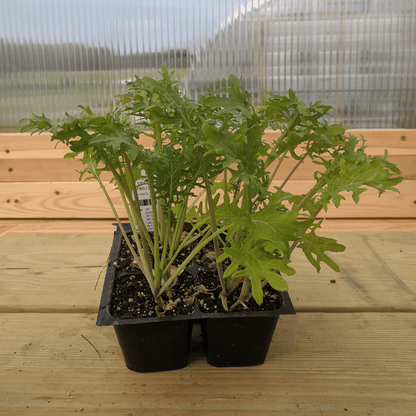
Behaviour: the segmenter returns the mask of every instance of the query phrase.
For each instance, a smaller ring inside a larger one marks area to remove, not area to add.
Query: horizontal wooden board
[[[50,143],[50,134],[35,135],[31,136],[27,133],[16,133],[12,134],[0,134],[0,181],[7,182],[58,182],[79,181],[79,175],[76,171],[82,169],[82,165],[77,160],[64,160],[63,157],[68,151],[67,147],[61,143]],[[368,136],[368,144],[367,153],[371,155],[383,155],[386,147],[389,152],[389,160],[398,165],[406,179],[416,179],[416,130],[351,130],[355,134]],[[311,178],[311,174],[320,168],[309,161],[305,161],[298,169],[292,179],[297,180],[306,180]],[[291,159],[287,159],[283,164],[276,177],[277,180],[283,180],[291,170],[296,163]],[[143,135],[140,140],[145,147],[151,147],[152,139]],[[274,132],[267,132],[265,138],[269,143],[280,135]],[[103,180],[110,180],[110,175],[104,173]]]
[[[81,179],[78,171],[81,171],[85,168],[80,161],[71,159],[67,160],[61,158],[45,159],[35,158],[33,159],[18,159],[0,160],[0,174],[1,182],[53,182],[57,183],[62,182],[77,182]],[[112,177],[111,173],[107,172],[103,172],[100,178],[104,181],[110,181]]]
[[[88,219],[84,220],[56,220],[52,219],[46,220],[17,219],[9,220],[0,219],[0,237],[8,233],[108,233],[112,233],[115,229],[114,220],[92,220]],[[321,230],[328,232],[358,232],[411,231],[416,231],[416,219],[353,219],[349,219],[328,219],[321,223]]]
[[[86,182],[64,182],[50,183],[34,182],[0,183],[0,218],[58,218],[62,219],[69,218],[89,218],[94,219],[115,218],[98,184],[92,181]],[[349,196],[337,210],[331,206],[326,214],[322,213],[321,217],[334,218],[416,218],[416,181],[408,180],[398,185],[401,194],[390,192],[379,197],[376,190],[369,189],[361,195],[359,204],[355,204]],[[302,194],[307,192],[314,183],[308,181],[290,181],[284,189],[289,192]],[[127,218],[118,191],[111,192],[117,210],[122,217]],[[275,186],[280,185],[279,181],[275,181]]]
[[[50,219],[52,220],[0,220],[0,237],[8,233],[90,233],[112,233],[115,229],[115,220],[56,220]],[[402,220],[397,224],[397,228],[393,228],[397,231],[405,229],[409,230],[408,227],[415,223],[416,227],[416,221],[405,220],[405,225]],[[385,224],[384,219],[378,223],[381,224]],[[394,225],[390,225],[390,227],[395,227]],[[344,227],[343,223],[340,227]]]
[[[82,169],[82,165],[77,160],[63,160],[63,156],[69,150],[61,143],[50,143],[50,134],[35,135],[31,137],[29,133],[14,133],[9,134],[0,134],[0,182],[58,182],[79,181],[79,175],[76,171]],[[382,155],[386,146],[390,152],[389,160],[399,166],[405,179],[416,179],[416,130],[351,130],[355,135],[363,134],[368,137],[368,144],[367,153],[373,155]],[[320,169],[309,161],[307,161],[296,170],[293,180],[309,180],[313,172]],[[282,181],[288,174],[295,164],[292,159],[288,159],[283,164],[276,177],[277,181]],[[145,147],[150,147],[153,140],[146,136],[142,136],[141,141]],[[266,140],[270,142],[278,137],[279,133],[267,132]],[[111,175],[105,173],[102,180],[110,180]]]
[[[113,233],[88,234],[79,232],[78,233],[26,234],[9,233],[0,238],[0,251],[2,255],[0,260],[1,280],[2,290],[0,296],[4,299],[3,307],[15,311],[53,310],[64,311],[81,310],[96,311],[98,307],[109,254],[112,242]]]
[[[47,133],[30,135],[30,133],[0,133],[0,158],[11,159],[55,158],[62,157],[67,150],[66,146],[61,143],[50,142],[51,134]],[[368,148],[369,154],[384,154],[384,149],[388,148],[391,154],[397,154],[401,155],[405,154],[416,155],[416,129],[353,129],[346,132],[358,137],[362,136],[366,139]],[[279,137],[279,133],[271,131],[267,131],[265,135],[265,141],[271,142]],[[152,139],[142,134],[139,142],[146,147],[150,147],[153,143]]]
[[[0,133],[0,159],[42,159],[61,158],[70,151],[65,144],[58,142],[51,142],[51,134],[47,133],[38,134],[22,133]],[[140,144],[146,147],[152,146],[153,140],[145,135],[140,135]]]
[[[316,311],[397,310],[416,311],[416,232],[328,232],[322,231],[317,234],[333,238],[347,247],[345,252],[329,254],[340,267],[340,274],[323,264],[320,274],[310,264],[299,248],[293,253],[291,266],[298,272],[294,275],[286,277],[295,308],[299,311]],[[107,233],[92,233],[75,229],[72,233],[64,232],[7,233],[0,237],[0,307],[0,312],[79,311],[95,312],[98,307],[108,254],[112,243],[112,229]]]
[[[319,275],[316,270],[306,259],[302,251],[298,249],[293,253],[291,266],[297,271],[295,275],[286,277],[295,307],[302,311],[338,311],[353,310],[356,306],[357,310],[376,310],[380,309],[409,310],[416,311],[416,283],[414,277],[416,270],[416,232],[384,232],[330,233],[321,232],[317,234],[335,239],[346,247],[345,251],[340,253],[327,253],[338,265],[340,269],[339,274],[323,264]]]
[[[79,314],[0,314],[0,336],[2,347],[0,351],[0,370],[1,412],[3,416],[73,414],[135,416],[149,415],[192,416],[196,415],[245,416],[344,415],[413,416],[416,402],[416,331],[414,314],[308,314],[282,317],[278,324],[265,364],[259,367],[218,369],[208,365],[204,357],[200,335],[195,330],[188,367],[178,371],[142,374],[130,371],[125,367],[113,328],[95,328],[95,315]]]
[[[47,159],[36,158],[32,159],[0,159],[0,177],[2,182],[60,182],[79,181],[80,174],[77,172],[83,169],[83,165],[77,160],[67,160],[60,158]],[[389,155],[388,160],[393,163],[397,164],[398,168],[402,171],[402,176],[407,180],[416,179],[416,155]],[[299,166],[291,178],[293,180],[307,180],[313,178],[314,171],[322,171],[322,167],[313,163],[309,160],[307,160]],[[285,179],[296,165],[296,161],[292,159],[286,159],[279,168],[275,178],[281,182]],[[103,181],[109,181],[112,177],[110,173],[104,172],[101,177]],[[273,171],[275,163],[269,167],[269,172]]]

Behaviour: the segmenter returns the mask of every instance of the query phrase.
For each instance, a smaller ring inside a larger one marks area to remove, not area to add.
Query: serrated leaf
[[[270,205],[257,212],[248,217],[236,217],[230,218],[231,222],[245,229],[247,233],[242,241],[243,249],[248,249],[257,243],[255,241],[267,241],[273,244],[274,250],[279,250],[282,254],[290,256],[290,241],[295,241],[299,232],[300,232],[312,224],[313,220],[299,220],[297,209],[290,212],[276,209],[281,205]]]
[[[336,272],[339,272],[339,266],[331,259],[325,253],[326,251],[333,252],[342,252],[345,250],[345,246],[336,242],[336,240],[329,238],[325,237],[317,236],[313,230],[312,231],[302,236],[298,245],[298,247],[302,249],[305,255],[311,264],[320,272],[321,268],[320,262],[323,262]]]
[[[355,203],[359,202],[360,195],[367,189],[372,187],[379,191],[379,195],[388,190],[399,192],[394,186],[398,184],[404,180],[390,167],[390,163],[382,158],[367,156],[364,152],[363,147],[356,151],[352,149],[346,149],[346,152],[335,155],[333,162],[322,175],[328,184],[322,193],[323,199],[328,201],[332,199],[337,208],[342,200],[346,198],[339,193],[346,191],[352,193],[352,197]]]
[[[283,277],[275,272],[276,269],[291,276],[296,271],[287,265],[288,261],[282,258],[277,258],[270,254],[255,248],[245,251],[238,247],[231,247],[229,248],[224,248],[224,254],[217,260],[220,261],[227,257],[232,259],[230,266],[225,270],[224,277],[228,277],[233,276],[233,278],[246,277],[250,280],[253,296],[257,303],[261,305],[263,298],[263,291],[261,286],[262,280],[267,280],[274,289],[281,291],[287,290],[287,284]],[[243,267],[243,269],[236,271],[236,267]]]

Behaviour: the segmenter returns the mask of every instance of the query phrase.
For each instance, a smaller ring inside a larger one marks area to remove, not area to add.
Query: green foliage
[[[275,95],[265,90],[259,104],[254,105],[247,91],[242,89],[236,77],[231,75],[225,88],[208,92],[196,102],[184,96],[166,66],[162,65],[159,79],[143,77],[128,83],[128,93],[119,96],[121,108],[109,111],[105,117],[96,117],[88,107],[82,107],[78,117],[68,116],[63,122],[55,123],[43,115],[22,119],[22,131],[52,132],[52,141],[64,142],[71,151],[64,157],[80,159],[84,166],[79,179],[94,179],[99,182],[117,218],[111,198],[100,178],[102,171],[112,172],[113,181],[120,193],[133,229],[138,249],[134,256],[145,275],[159,307],[163,308],[162,294],[168,292],[192,258],[188,258],[173,272],[170,267],[182,247],[194,243],[199,250],[212,240],[218,264],[218,276],[222,291],[220,296],[225,309],[230,311],[252,296],[260,304],[263,299],[263,288],[266,282],[277,290],[287,290],[287,285],[282,274],[294,274],[296,265],[291,265],[291,254],[296,247],[301,250],[319,273],[322,262],[337,272],[338,267],[328,254],[342,251],[346,248],[334,240],[316,235],[318,214],[332,204],[337,208],[349,193],[355,203],[368,188],[376,188],[380,195],[386,191],[398,191],[395,186],[402,181],[399,169],[384,157],[372,157],[365,154],[365,140],[345,135],[345,127],[340,124],[329,125],[324,119],[332,108],[317,102],[306,106],[291,90],[287,95]],[[322,169],[311,174],[314,184],[306,194],[296,195],[283,189],[299,165],[307,158]],[[147,230],[142,218],[134,183],[144,170],[151,197],[155,232],[153,237]],[[281,164],[289,156],[299,162],[278,188],[271,185]],[[280,137],[270,144],[263,141],[266,128],[280,131]],[[228,297],[242,281],[243,285],[239,300],[233,305],[228,304]],[[180,235],[185,221],[192,221],[193,231],[181,242]],[[155,143],[151,149],[144,148],[140,141],[141,134],[152,137]],[[149,252],[154,260],[152,264],[149,260]]]
[[[299,247],[302,249],[305,255],[310,262],[317,270],[319,272],[321,269],[320,263],[323,262],[335,271],[339,273],[339,266],[325,254],[325,251],[336,252],[341,252],[345,250],[345,246],[342,245],[336,242],[336,240],[324,237],[318,236],[315,233],[313,229],[310,232],[303,235],[300,239]]]

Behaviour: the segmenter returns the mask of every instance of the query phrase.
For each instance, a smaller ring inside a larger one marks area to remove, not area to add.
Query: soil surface
[[[185,271],[178,278],[177,282],[173,287],[169,297],[167,293],[162,295],[165,305],[164,309],[157,308],[150,288],[144,275],[133,261],[133,257],[126,243],[123,238],[119,258],[116,264],[117,269],[111,304],[111,313],[115,318],[122,319],[180,315],[193,313],[194,307],[194,299],[191,295],[195,292],[194,287],[194,277],[189,273]],[[187,255],[186,250],[178,256],[181,258]],[[136,244],[131,240],[133,247],[136,248]]]
[[[208,291],[208,293],[200,293],[198,296],[198,306],[201,311],[205,313],[209,313],[224,312],[220,298],[221,288],[218,278],[218,271],[211,269],[200,269],[197,276],[197,285],[202,284]],[[279,299],[277,291],[272,288],[267,284],[263,291],[264,295],[262,304],[258,305],[256,301],[252,298],[245,302],[246,307],[251,311],[267,311],[279,309],[281,305]],[[229,307],[237,301],[240,294],[241,286],[240,284],[228,297],[228,303]],[[246,310],[241,304],[234,309],[235,312]]]
[[[127,245],[123,239],[119,258],[115,265],[117,269],[111,304],[111,315],[119,319],[124,319],[191,314],[195,308],[195,297],[200,310],[205,313],[211,313],[224,312],[219,296],[221,288],[218,278],[217,265],[215,261],[213,244],[210,244],[196,256],[195,262],[190,265],[189,270],[182,273],[173,287],[170,296],[166,293],[162,296],[165,304],[163,309],[157,307],[150,289],[144,275],[134,263],[132,255]],[[281,308],[277,292],[267,284],[264,289],[264,299],[262,304],[258,305],[253,298],[245,302],[246,307],[253,311],[266,311]],[[228,296],[228,305],[231,306],[238,298],[240,291],[240,286]],[[179,255],[179,260],[186,257],[189,252],[190,248]],[[234,311],[246,310],[243,306],[239,305]],[[224,267],[227,267],[229,263],[225,262]],[[136,243],[132,242],[134,249]]]

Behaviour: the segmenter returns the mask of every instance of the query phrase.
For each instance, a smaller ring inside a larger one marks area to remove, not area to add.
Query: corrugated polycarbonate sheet
[[[411,0],[273,0],[155,0],[151,2],[138,0],[59,0],[1,0],[0,8],[0,129],[18,129],[18,120],[33,113],[43,113],[55,119],[62,118],[65,112],[76,113],[78,104],[89,105],[94,112],[101,114],[118,104],[114,96],[126,90],[125,83],[136,75],[156,76],[162,62],[174,70],[184,92],[195,100],[208,89],[223,85],[230,74],[236,75],[254,98],[258,98],[263,88],[284,94],[290,88],[308,103],[320,100],[333,106],[333,119],[358,128],[415,128],[415,75],[416,71],[415,2]]]

